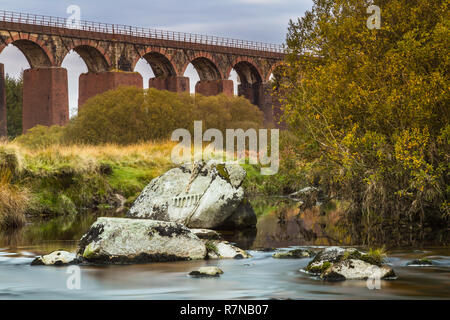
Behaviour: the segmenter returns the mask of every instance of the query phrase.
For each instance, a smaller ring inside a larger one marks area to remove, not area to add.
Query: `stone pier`
[[[6,100],[6,95],[5,80],[4,65],[0,63],[0,138],[2,137],[6,137],[7,135],[7,119]]]
[[[28,130],[37,125],[51,126],[54,125],[64,125],[68,122],[69,118],[68,80],[67,75],[67,69],[58,67],[50,67],[48,68],[35,68],[25,70],[23,74],[23,130],[24,134]]]
[[[149,79],[149,88],[155,88],[159,90],[167,90],[173,92],[189,92],[190,86],[190,79],[187,77],[172,76],[168,77],[157,77]]]
[[[229,96],[233,96],[234,92],[234,86],[232,80],[207,80],[203,81],[198,81],[195,87],[195,92],[202,95],[207,96],[212,96],[220,94],[224,94]]]
[[[90,72],[80,75],[79,81],[79,95],[78,104],[80,109],[85,104],[88,99],[104,92],[115,89],[121,86],[134,86],[143,89],[143,78],[138,72],[102,72],[98,73]]]

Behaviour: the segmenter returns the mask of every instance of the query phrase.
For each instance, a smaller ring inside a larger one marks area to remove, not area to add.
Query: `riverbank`
[[[4,217],[15,211],[17,215],[24,214],[30,216],[54,216],[78,213],[80,211],[116,208],[129,205],[151,180],[171,168],[170,153],[173,146],[172,142],[147,143],[125,146],[108,145],[98,146],[84,146],[80,145],[64,146],[54,145],[35,149],[29,148],[14,142],[0,143],[0,183],[2,187],[1,207],[0,215]]]
[[[5,230],[20,227],[36,218],[51,218],[77,215],[84,212],[103,211],[125,213],[147,184],[154,178],[164,173],[175,166],[171,161],[170,156],[175,143],[168,141],[143,143],[125,146],[113,145],[62,145],[51,143],[41,146],[16,142],[0,142],[0,227]],[[293,147],[282,138],[281,149],[281,167],[279,173],[273,176],[261,176],[258,166],[244,165],[247,175],[243,185],[248,197],[258,195],[275,195],[281,198],[275,203],[265,203],[264,199],[253,201],[252,205],[257,216],[262,216],[270,212],[275,212],[281,224],[291,214],[298,216],[303,221],[311,221],[318,225],[322,225],[325,234],[348,243],[383,245],[409,245],[428,242],[448,243],[448,230],[442,225],[438,229],[424,228],[418,233],[413,229],[409,230],[407,225],[402,225],[404,232],[400,232],[397,226],[393,225],[394,232],[385,232],[379,237],[369,238],[371,230],[357,228],[345,218],[349,203],[343,199],[335,199],[318,205],[314,199],[308,208],[304,203],[299,209],[300,203],[288,204],[283,196],[307,186],[309,180],[303,176],[306,169],[295,161],[296,157],[288,154]]]

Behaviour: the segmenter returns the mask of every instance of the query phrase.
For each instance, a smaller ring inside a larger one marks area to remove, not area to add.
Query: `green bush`
[[[263,113],[243,97],[228,97],[224,95],[206,97],[199,95],[182,94],[156,90],[156,89],[143,90],[133,87],[122,87],[115,90],[109,91],[91,98],[87,103],[80,108],[78,115],[64,130],[64,136],[62,140],[73,143],[98,144],[110,143],[125,144],[137,143],[145,141],[168,139],[175,129],[184,128],[192,131],[194,120],[203,120],[203,129],[214,128],[221,130],[228,128],[241,128],[241,126],[259,128],[263,121]]]

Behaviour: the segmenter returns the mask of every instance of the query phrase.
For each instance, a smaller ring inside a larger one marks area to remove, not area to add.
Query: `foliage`
[[[280,71],[281,77],[277,82],[279,97],[284,113],[283,119],[300,139],[303,162],[298,164],[310,167],[308,180],[317,180],[324,189],[351,202],[347,210],[347,220],[353,228],[354,233],[364,235],[361,241],[368,243],[392,235],[392,231],[404,227],[415,236],[420,235],[424,229],[441,229],[449,224],[449,147],[450,143],[449,100],[450,23],[448,1],[379,0],[376,4],[381,7],[382,21],[381,29],[370,30],[366,27],[367,7],[373,3],[367,0],[314,0],[314,8],[297,21],[291,21],[287,38],[289,54]]]
[[[21,77],[18,79],[12,78],[6,75],[5,80],[6,97],[7,105],[7,130],[9,138],[13,138],[22,134],[22,98],[23,82]]]
[[[8,169],[3,167],[0,170],[0,229],[4,230],[11,229],[23,226],[26,221],[25,216],[26,204],[28,200],[28,193],[26,189],[22,189],[10,184],[12,176],[12,172]]]
[[[263,116],[259,109],[242,97],[228,97],[224,95],[206,97],[199,95],[192,96],[186,93],[183,94],[157,90],[153,88],[145,91],[134,87],[122,87],[93,97],[84,105],[80,109],[77,116],[67,127],[64,131],[64,140],[70,142],[93,144],[113,143],[126,144],[170,138],[171,133],[176,129],[183,128],[193,130],[194,120],[203,120],[203,129],[214,128],[221,130],[228,128],[241,128],[243,124],[248,127],[258,128],[262,124]]]
[[[18,136],[15,141],[22,145],[29,147],[27,148],[35,149],[48,147],[53,145],[57,145],[64,144],[64,127],[59,126],[55,125],[50,127],[38,125],[28,130],[26,134]]]

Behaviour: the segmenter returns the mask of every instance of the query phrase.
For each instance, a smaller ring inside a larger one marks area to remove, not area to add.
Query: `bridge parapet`
[[[122,25],[82,21],[77,29],[67,28],[67,19],[49,16],[0,11],[0,52],[7,46],[11,44],[18,48],[25,56],[32,70],[24,77],[24,118],[24,131],[37,124],[64,124],[67,120],[68,111],[67,94],[67,71],[61,67],[64,59],[71,50],[77,52],[88,68],[88,74],[82,75],[79,82],[79,103],[82,104],[92,96],[122,85],[133,85],[142,88],[142,78],[133,72],[138,60],[143,59],[149,63],[155,75],[149,82],[150,87],[177,92],[189,91],[189,78],[185,77],[186,68],[192,63],[201,80],[196,84],[196,91],[205,95],[213,95],[221,93],[233,95],[233,83],[229,78],[232,69],[237,72],[240,82],[238,94],[244,96],[264,111],[266,121],[271,122],[273,118],[270,109],[271,99],[270,94],[266,89],[271,74],[284,58],[284,46],[253,41],[136,27]],[[35,88],[45,86],[45,95]],[[122,75],[116,71],[126,71]]]

